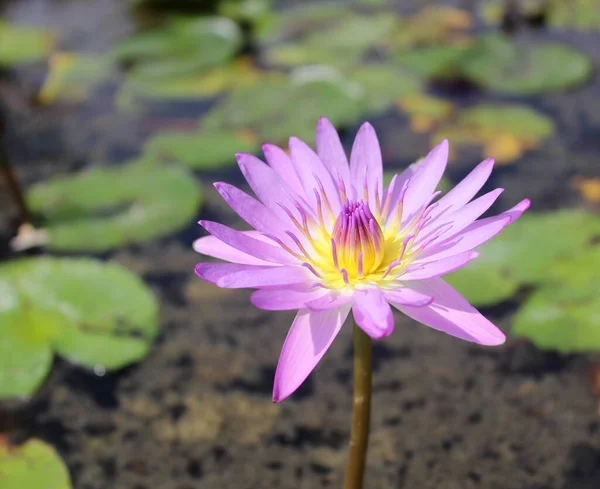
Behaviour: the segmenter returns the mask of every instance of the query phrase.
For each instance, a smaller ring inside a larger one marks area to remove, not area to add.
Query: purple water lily
[[[256,230],[238,231],[212,221],[199,222],[211,234],[194,242],[195,251],[232,263],[198,263],[195,271],[201,278],[225,288],[255,288],[250,301],[257,307],[268,310],[298,310],[283,346],[275,376],[273,401],[281,401],[296,390],[318,363],[336,336],[351,310],[357,325],[373,339],[388,336],[395,328],[391,305],[416,321],[464,340],[486,345],[500,345],[506,337],[440,277],[461,267],[478,256],[474,249],[497,234],[530,206],[527,199],[497,216],[477,220],[494,202],[503,190],[498,188],[473,200],[492,172],[493,159],[486,159],[448,193],[439,199],[436,189],[447,164],[448,142],[443,140],[420,163],[393,177],[384,189],[381,151],[374,129],[369,123],[362,124],[354,142],[349,163],[335,128],[326,118],[318,121],[316,137],[317,153],[295,136],[289,140],[290,156],[276,145],[264,144],[263,149],[268,165],[250,154],[236,154],[241,171],[259,200],[226,183],[215,183],[216,189],[237,214]]]

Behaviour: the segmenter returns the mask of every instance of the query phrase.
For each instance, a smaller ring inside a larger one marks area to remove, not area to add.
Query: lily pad
[[[58,99],[73,101],[77,102],[85,100],[93,89],[111,74],[112,66],[108,59],[101,56],[89,55],[62,52],[51,55],[49,62],[49,71],[37,99],[44,104],[49,104]]]
[[[349,78],[361,86],[365,92],[365,105],[369,113],[376,113],[384,111],[394,104],[394,102],[416,94],[420,92],[422,85],[420,78],[407,72],[390,65],[382,64],[368,64],[349,72]]]
[[[584,252],[559,261],[550,271],[551,281],[531,296],[517,313],[513,329],[514,333],[528,338],[540,348],[555,350],[564,353],[600,350],[600,327],[597,320],[600,314],[600,298],[597,292],[600,285],[600,278],[597,272],[600,262],[600,247],[596,246]]]
[[[569,260],[584,252],[600,234],[600,217],[580,210],[563,210],[549,213],[527,213],[505,229],[496,237],[477,249],[482,254],[479,258],[458,271],[447,276],[450,283],[454,285],[472,302],[479,305],[489,305],[511,297],[520,285],[534,285],[548,282],[556,278],[555,270],[557,263]],[[481,283],[488,284],[486,290],[482,290]]]
[[[165,158],[183,163],[195,169],[204,170],[210,170],[237,164],[233,153],[238,152],[253,153],[259,149],[260,143],[254,134],[249,131],[201,131],[197,133],[170,132],[160,133],[149,140],[145,146],[145,153],[152,158]]]
[[[55,42],[54,36],[50,31],[36,27],[13,24],[0,20],[0,66],[8,66],[20,63],[35,61],[43,59],[51,53]]]
[[[480,145],[482,149],[482,156],[494,157],[498,164],[507,164],[513,162],[525,152],[534,148],[543,141],[552,135],[554,131],[554,123],[550,118],[528,107],[514,104],[484,104],[461,111],[456,120],[451,119],[439,128],[438,132],[433,136],[433,140],[438,141],[445,138],[452,140],[455,146],[466,145]]]
[[[113,55],[117,60],[138,62],[132,71],[137,77],[158,78],[193,73],[220,65],[230,60],[242,44],[242,34],[236,23],[224,17],[199,17],[197,18],[172,18],[162,27],[122,40],[113,50]]]
[[[0,303],[0,351],[0,398],[31,396],[43,381],[51,367],[53,352],[73,362],[92,368],[98,366],[110,370],[118,369],[135,362],[146,356],[158,331],[157,301],[140,279],[121,266],[88,259],[67,259],[44,257],[15,260],[0,266],[0,289],[5,292]]]
[[[509,38],[499,34],[490,34],[479,38],[476,43],[460,61],[463,74],[476,83],[496,92],[519,94],[532,94],[569,88],[585,82],[592,74],[593,66],[589,58],[584,54],[568,45],[559,43],[529,44],[518,43]]]
[[[460,65],[462,57],[468,52],[469,47],[466,45],[459,45],[445,44],[406,50],[402,50],[393,54],[392,59],[396,65],[403,69],[426,78],[440,79],[453,78],[460,76]]]
[[[409,116],[411,129],[415,132],[420,133],[428,132],[439,126],[441,123],[450,118],[454,110],[454,105],[450,102],[441,98],[432,96],[425,94],[417,94],[405,97],[398,101],[398,107]]]
[[[218,4],[219,14],[239,21],[243,21],[256,22],[270,11],[272,0],[221,0]]]
[[[195,218],[202,200],[202,195],[193,175],[183,168],[155,164],[142,161],[111,168],[93,168],[78,175],[56,178],[37,184],[28,191],[27,198],[31,209],[43,218],[49,235],[48,246],[53,249],[67,251],[86,251],[99,252],[134,243],[138,243],[170,234],[182,228]]]
[[[289,81],[275,81],[264,83],[249,89],[234,91],[207,114],[201,124],[205,129],[252,129],[264,139],[276,142],[284,142],[292,134],[309,141],[314,141],[314,126],[321,115],[328,117],[337,126],[355,121],[362,113],[364,92],[361,86],[350,81],[334,69],[330,67],[313,66],[295,70],[291,75]]]
[[[53,447],[37,439],[32,439],[19,446],[12,446],[0,439],[0,486],[4,489],[35,489],[39,488],[56,489],[72,489],[69,473],[65,464]]]

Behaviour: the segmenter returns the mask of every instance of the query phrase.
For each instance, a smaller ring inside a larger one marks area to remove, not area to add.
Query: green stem
[[[354,382],[353,413],[349,454],[344,489],[362,489],[367,451],[370,425],[371,389],[372,357],[371,338],[354,323],[353,327],[354,349]]]

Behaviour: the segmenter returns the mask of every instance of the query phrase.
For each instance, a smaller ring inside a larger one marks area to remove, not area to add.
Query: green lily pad
[[[555,280],[557,263],[563,260],[569,260],[586,250],[600,233],[600,217],[580,210],[562,210],[548,213],[527,213],[516,222],[511,224],[492,240],[478,248],[481,256],[463,268],[446,276],[449,282],[455,286],[473,303],[479,305],[489,305],[511,297],[520,285],[534,285]],[[482,290],[481,283],[488,284],[486,290]]]
[[[369,113],[375,114],[384,111],[393,105],[394,102],[405,98],[420,92],[422,85],[421,79],[417,77],[393,66],[384,64],[368,64],[349,72],[349,78],[361,86],[365,92],[365,105]]]
[[[469,48],[467,45],[458,45],[446,44],[399,51],[392,55],[392,59],[396,65],[405,70],[426,78],[454,78],[460,74],[460,65],[462,57],[468,52]]]
[[[206,115],[201,124],[205,129],[251,129],[260,135],[263,139],[276,142],[285,142],[291,134],[309,141],[314,141],[314,127],[319,117],[324,115],[338,126],[355,121],[362,113],[364,92],[360,86],[351,82],[334,69],[329,67],[314,66],[296,70],[292,74],[288,82],[276,80],[248,89],[234,91]]]
[[[93,55],[61,52],[53,54],[49,61],[49,72],[38,96],[38,100],[44,104],[48,104],[60,99],[78,102],[86,99],[94,88],[110,76],[112,69],[112,65],[105,57]]]
[[[53,352],[77,364],[114,370],[138,361],[146,356],[158,331],[158,305],[153,295],[139,278],[121,266],[88,259],[75,259],[42,257],[21,259],[0,265],[0,289],[10,293],[3,296],[0,305],[0,398],[31,396],[43,381],[51,367]]]
[[[457,119],[450,119],[442,125],[432,139],[436,141],[446,138],[452,140],[455,146],[468,145],[480,145],[482,149],[482,156],[495,158],[498,164],[507,164],[513,162],[525,152],[534,148],[543,141],[552,135],[554,131],[554,123],[549,117],[528,107],[515,104],[482,104],[465,110],[459,113]]]
[[[0,439],[0,486],[4,489],[36,489],[40,488],[51,489],[72,489],[71,481],[66,465],[55,450],[49,445],[37,439],[32,439],[20,446],[14,447],[9,445]]]
[[[165,158],[183,163],[195,169],[204,170],[210,170],[237,164],[233,153],[240,152],[254,153],[259,149],[260,144],[256,137],[251,133],[227,131],[201,131],[197,133],[170,132],[158,133],[145,144],[145,153],[152,158]]]
[[[270,11],[272,0],[221,0],[218,4],[219,14],[239,21],[243,21],[256,22]]]
[[[111,168],[94,168],[77,175],[52,179],[33,186],[27,193],[27,199],[32,210],[44,218],[49,237],[48,246],[54,250],[103,252],[126,244],[138,243],[170,234],[182,228],[195,218],[202,200],[202,195],[193,175],[183,168],[147,163],[142,161]]]
[[[593,70],[593,66],[588,56],[565,44],[556,43],[534,44],[521,44],[499,34],[491,34],[479,38],[477,42],[461,60],[461,67],[464,74],[475,83],[497,92],[520,94],[533,94],[573,87],[588,80]]]
[[[172,18],[162,27],[122,40],[114,49],[112,54],[117,60],[138,62],[132,71],[137,77],[158,78],[194,73],[220,65],[231,59],[242,44],[242,34],[236,23],[224,17],[200,17],[198,18]]]
[[[600,286],[600,278],[597,272],[600,261],[600,247],[595,246],[588,250],[560,261],[551,268],[550,274],[552,278],[548,284],[530,296],[516,315],[513,330],[515,334],[528,338],[540,348],[555,350],[564,353],[600,350],[600,327],[597,320],[600,315],[600,298],[597,292]]]
[[[35,27],[13,24],[0,20],[0,66],[8,66],[20,63],[35,61],[43,59],[50,54],[53,48],[55,41],[53,34],[48,30]]]

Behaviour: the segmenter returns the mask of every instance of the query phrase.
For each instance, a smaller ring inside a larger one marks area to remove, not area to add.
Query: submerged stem
[[[354,323],[353,327],[354,349],[354,382],[353,413],[349,454],[344,489],[362,489],[367,451],[370,425],[371,389],[372,357],[371,338],[359,327]]]

